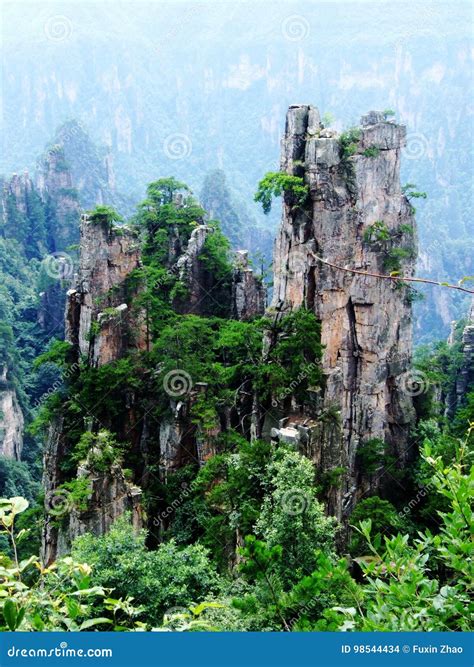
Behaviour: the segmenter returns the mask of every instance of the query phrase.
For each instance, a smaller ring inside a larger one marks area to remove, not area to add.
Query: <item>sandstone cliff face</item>
[[[66,310],[66,340],[73,344],[77,356],[85,357],[90,366],[99,367],[114,361],[134,350],[150,349],[144,315],[134,306],[141,287],[133,287],[127,280],[133,271],[141,267],[141,255],[138,239],[125,227],[108,229],[104,224],[97,224],[84,214],[81,221],[80,256],[76,287],[68,292]],[[96,471],[91,461],[84,461],[77,470],[77,478],[90,480],[91,489],[86,511],[80,511],[69,505],[62,489],[61,461],[66,457],[63,425],[60,420],[52,425],[44,455],[44,481],[46,510],[53,509],[53,514],[47,514],[43,535],[43,560],[49,562],[66,551],[74,537],[89,531],[99,534],[106,532],[115,518],[126,512],[131,512],[133,524],[138,527],[143,521],[141,509],[141,489],[126,480],[120,465],[114,465],[107,471]],[[220,427],[207,431],[192,423],[190,415],[193,403],[208,386],[197,381],[188,394],[180,399],[169,398],[170,416],[163,417],[158,427],[159,452],[155,452],[164,475],[197,459],[201,464],[214,453],[214,441]],[[198,225],[183,248],[179,237],[170,231],[169,270],[175,273],[184,287],[187,296],[179,302],[180,312],[206,315],[207,299],[217,281],[201,258],[206,240],[213,230],[205,225]],[[245,252],[230,278],[223,305],[228,312],[234,312],[236,317],[248,318],[263,312],[264,298],[261,285],[248,267]],[[133,406],[124,406],[121,428],[136,443],[136,450],[145,462],[158,463],[157,458],[150,459],[149,442],[150,437],[147,416],[131,418]],[[66,502],[60,527],[54,519],[55,505]],[[145,465],[138,476],[146,487],[148,473]]]
[[[266,301],[266,291],[260,280],[256,278],[249,264],[247,251],[237,251],[235,255],[235,266],[232,284],[232,315],[234,319],[243,320],[250,319],[263,314],[265,309]]]
[[[81,219],[81,245],[77,287],[69,290],[66,314],[66,340],[75,345],[79,352],[87,357],[91,365],[98,366],[118,359],[132,349],[145,349],[147,343],[144,322],[142,316],[133,312],[133,299],[136,294],[128,289],[126,279],[133,271],[141,266],[140,252],[137,240],[125,227],[112,229],[108,229],[104,224],[94,224],[88,216],[83,215]]]
[[[64,152],[60,145],[56,145],[48,150],[38,168],[36,179],[37,187],[43,199],[50,208],[50,239],[54,246],[53,251],[64,251],[71,245],[77,243],[78,235],[78,227],[80,216],[80,206],[78,196],[69,166],[65,159]]]
[[[94,465],[92,453],[77,468],[77,479],[86,481],[88,488],[86,510],[75,505],[70,495],[61,485],[62,481],[61,463],[65,455],[64,430],[63,420],[59,417],[50,426],[44,457],[43,485],[45,493],[45,506],[46,512],[42,535],[41,555],[43,563],[48,564],[70,551],[72,541],[77,537],[86,533],[100,535],[106,533],[117,518],[126,513],[130,514],[132,527],[138,530],[143,526],[143,511],[141,503],[142,494],[141,489],[128,481],[121,466],[117,463],[112,464],[108,470],[97,470]]]
[[[385,263],[395,256],[399,247],[403,248],[399,271],[409,277],[414,273],[415,233],[412,209],[401,191],[399,178],[400,154],[405,138],[405,128],[385,120],[381,114],[373,112],[364,117],[349,150],[344,153],[337,133],[322,128],[317,109],[310,106],[294,106],[289,109],[282,149],[282,171],[303,177],[309,188],[309,200],[303,211],[295,208],[287,198],[283,205],[283,217],[275,247],[273,308],[284,311],[304,307],[312,310],[321,322],[324,351],[322,365],[326,383],[320,407],[310,411],[304,445],[323,473],[340,466],[344,469],[341,485],[330,492],[329,510],[340,517],[347,516],[357,499],[366,492],[377,490],[379,475],[368,475],[358,455],[365,444],[376,439],[383,441],[402,467],[408,459],[407,436],[414,417],[411,398],[405,390],[412,348],[410,299],[406,289],[392,281],[354,274],[323,264],[317,257],[340,267],[382,274],[390,273]],[[303,443],[298,433],[300,415],[288,421],[295,441]],[[373,238],[374,224],[383,225],[385,240]]]
[[[7,378],[7,368],[5,365],[0,371],[0,456],[13,459],[20,460],[23,443],[23,434],[24,420],[23,413],[19,404],[15,390],[11,385]]]
[[[474,300],[472,301],[468,315],[466,324],[462,332],[461,343],[461,348],[462,360],[453,389],[447,396],[441,396],[441,400],[445,400],[446,410],[446,414],[449,418],[453,417],[457,409],[461,407],[465,402],[467,394],[474,390]],[[455,328],[456,322],[452,322],[452,331],[448,341],[449,346],[455,344]]]
[[[131,272],[141,266],[140,253],[135,237],[125,228],[116,229],[93,223],[87,215],[81,217],[81,236],[80,257],[76,288],[68,291],[66,310],[66,340],[73,344],[77,356],[81,355],[87,358],[89,365],[97,367],[120,358],[133,349],[145,349],[147,341],[143,318],[132,307],[136,292],[128,287],[126,281]],[[49,563],[69,548],[72,539],[86,532],[105,533],[118,515],[131,511],[135,527],[141,524],[140,498],[141,491],[126,480],[119,464],[113,465],[110,470],[97,472],[87,459],[78,469],[76,477],[89,479],[91,489],[87,511],[80,511],[69,504],[68,495],[59,488],[62,482],[61,463],[65,455],[63,425],[60,419],[51,426],[44,455],[44,471],[45,505],[47,512],[43,534],[42,554],[44,562]],[[59,508],[62,520],[58,528],[55,516]]]

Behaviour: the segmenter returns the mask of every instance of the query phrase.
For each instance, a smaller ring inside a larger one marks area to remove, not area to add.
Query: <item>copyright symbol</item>
[[[406,645],[405,645],[402,647],[402,651],[405,653],[409,653],[411,649],[410,650],[410,646]]]

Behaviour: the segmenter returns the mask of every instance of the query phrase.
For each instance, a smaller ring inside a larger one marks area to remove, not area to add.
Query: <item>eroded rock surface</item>
[[[8,371],[6,365],[0,371],[0,455],[12,459],[20,460],[23,443],[23,437],[24,417],[16,395],[16,390],[8,378]]]
[[[340,467],[345,469],[339,487],[330,494],[330,511],[340,517],[348,516],[358,497],[369,491],[377,491],[380,475],[367,475],[358,453],[364,445],[375,439],[383,441],[399,467],[409,460],[408,435],[414,416],[411,397],[405,390],[412,349],[410,290],[396,281],[356,274],[342,269],[352,269],[386,275],[393,269],[394,256],[399,258],[397,269],[402,275],[412,276],[414,272],[416,237],[413,210],[401,190],[399,174],[401,150],[405,141],[405,127],[384,120],[383,114],[372,112],[364,116],[349,149],[343,152],[340,137],[321,128],[318,110],[306,104],[289,108],[282,148],[281,168],[290,174],[303,177],[309,189],[308,203],[301,210],[286,198],[283,205],[283,216],[275,247],[273,309],[284,311],[305,307],[312,310],[321,322],[324,351],[322,364],[326,382],[320,418],[324,412],[339,416],[323,420],[311,435],[311,455],[323,472]],[[377,240],[374,224],[383,229],[389,240]],[[321,260],[342,268],[334,268]]]
[[[108,229],[104,224],[94,224],[87,215],[83,215],[81,222],[81,248],[77,287],[69,291],[66,316],[66,339],[78,348],[79,352],[87,357],[92,365],[99,366],[119,358],[131,349],[145,349],[147,342],[143,317],[132,308],[134,298],[136,294],[127,283],[127,279],[133,271],[141,266],[140,251],[137,240],[125,227]]]

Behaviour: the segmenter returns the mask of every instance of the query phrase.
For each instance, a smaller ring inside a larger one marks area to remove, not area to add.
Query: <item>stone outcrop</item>
[[[212,292],[214,284],[214,277],[210,275],[199,259],[204,247],[207,238],[212,233],[212,229],[206,225],[202,224],[194,229],[183,252],[177,258],[173,268],[175,271],[186,292],[186,296],[176,301],[175,305],[179,312],[201,314],[204,310],[204,306],[209,292]]]
[[[86,462],[78,468],[78,479],[86,479],[90,485],[88,504],[91,509],[81,512],[73,508],[69,516],[69,524],[67,532],[67,539],[72,540],[85,533],[91,533],[97,535],[101,535],[107,532],[116,519],[126,513],[130,513],[132,527],[137,530],[143,526],[142,492],[140,488],[132,484],[125,478],[123,470],[119,464],[113,464],[107,472],[97,472]]]
[[[473,300],[468,314],[467,321],[462,332],[460,344],[460,352],[462,356],[462,361],[456,377],[453,389],[445,396],[439,397],[445,402],[446,408],[446,414],[448,418],[452,418],[458,408],[462,407],[466,400],[466,397],[469,392],[474,391],[474,300]],[[452,331],[448,341],[449,346],[456,344],[456,333],[455,335],[456,322],[453,322]]]
[[[43,527],[41,555],[43,563],[47,565],[70,551],[72,540],[85,533],[100,535],[108,531],[114,521],[125,513],[129,513],[132,527],[137,530],[143,526],[144,515],[141,502],[142,490],[127,480],[120,463],[114,463],[106,469],[95,467],[93,457],[97,453],[93,448],[86,459],[77,468],[77,480],[84,481],[87,490],[80,506],[76,503],[68,490],[62,486],[63,479],[61,465],[65,455],[65,445],[63,420],[60,416],[50,426],[44,457],[44,467],[43,484],[45,495],[45,519]]]
[[[150,350],[145,314],[138,306],[141,288],[140,281],[133,279],[132,273],[142,266],[139,239],[126,227],[111,227],[84,214],[81,221],[80,258],[75,288],[68,291],[66,310],[66,338],[73,346],[76,358],[86,359],[89,366],[97,368],[110,363],[136,350]],[[64,477],[61,471],[61,461],[67,456],[64,430],[60,421],[51,429],[44,455],[46,509],[53,508],[53,513],[47,513],[43,535],[43,559],[49,562],[65,551],[76,536],[88,532],[99,534],[106,532],[115,518],[131,511],[134,526],[138,527],[143,520],[141,510],[141,489],[128,482],[119,463],[106,470],[94,468],[93,460],[85,460],[77,469],[76,480],[89,480],[91,487],[86,509],[67,505],[59,529],[54,518],[54,507],[64,496]],[[164,479],[169,472],[195,461],[201,465],[216,452],[215,441],[223,426],[218,419],[214,426],[204,429],[192,419],[193,406],[207,390],[207,384],[190,378],[190,386],[186,392],[169,393],[169,411],[157,421],[137,410],[133,395],[127,398],[122,413],[111,423],[101,424],[115,433],[119,441],[128,440],[139,463],[134,462],[133,473],[145,489],[153,468],[158,464]],[[203,256],[206,240],[214,231],[210,225],[198,224],[187,241],[177,230],[169,229],[169,250],[166,265],[182,288],[174,306],[178,312],[206,315],[215,308],[214,301],[228,314],[244,319],[263,313],[265,300],[263,288],[248,265],[246,253],[240,253],[234,270],[229,270],[225,280],[220,279]],[[88,427],[93,433],[101,426],[92,419]],[[150,396],[150,411],[153,407],[154,396]],[[228,417],[219,415],[223,423]]]
[[[51,211],[50,218],[50,237],[54,252],[66,251],[69,246],[77,243],[80,214],[79,194],[74,184],[70,168],[65,158],[63,148],[59,145],[55,145],[47,151],[38,167],[36,178],[36,184],[42,198],[47,204]]]
[[[341,518],[347,517],[359,497],[368,492],[377,491],[379,475],[367,475],[359,455],[366,443],[381,439],[400,467],[408,463],[407,437],[414,418],[412,400],[406,388],[412,348],[411,329],[411,307],[409,289],[395,281],[351,273],[350,269],[377,274],[389,274],[395,257],[402,275],[413,276],[415,255],[415,226],[412,208],[401,190],[399,176],[401,151],[405,140],[405,128],[385,120],[382,114],[372,112],[362,118],[361,125],[349,141],[351,145],[345,150],[348,140],[322,128],[317,108],[300,104],[289,108],[282,148],[281,168],[289,174],[303,177],[309,192],[307,204],[298,207],[286,194],[283,205],[283,216],[275,247],[273,311],[284,312],[303,307],[313,311],[321,323],[321,341],[324,346],[322,365],[325,381],[322,399],[311,410],[300,405],[291,417],[294,439],[304,445],[323,474],[339,467],[345,470],[340,485],[329,494],[329,510]],[[301,416],[315,421],[310,432],[298,435]],[[377,227],[384,230],[380,238],[375,233]]]
[[[8,379],[8,371],[6,365],[0,369],[0,456],[13,459],[20,460],[23,443],[23,435],[24,419],[22,411],[18,401],[15,389]]]
[[[105,224],[92,222],[88,215],[83,215],[81,221],[81,247],[76,289],[69,290],[66,314],[66,339],[74,345],[80,354],[88,357],[90,365],[99,366],[119,358],[132,349],[145,349],[147,344],[146,328],[143,315],[132,306],[137,292],[127,284],[127,279],[133,271],[141,266],[140,249],[136,238],[126,227],[108,228]]]
[[[260,279],[256,277],[252,269],[249,265],[248,252],[240,250],[235,253],[234,271],[232,285],[232,318],[240,320],[251,319],[264,313],[266,302],[266,291]]]
[[[205,246],[206,241],[213,232],[213,227],[202,224],[194,229],[185,248],[176,261],[173,268],[186,291],[186,295],[175,302],[176,309],[182,313],[193,313],[203,315],[215,313],[217,307],[222,315],[227,315],[235,319],[246,320],[263,314],[265,309],[266,291],[260,279],[256,277],[249,264],[248,252],[244,250],[236,251],[233,260],[233,271],[230,281],[219,279],[206,265],[201,259]]]
[[[79,266],[76,287],[68,291],[66,309],[66,340],[74,346],[76,358],[85,357],[89,365],[98,367],[116,360],[135,349],[145,349],[147,345],[147,333],[143,313],[133,305],[140,288],[132,285],[127,280],[133,271],[141,267],[140,250],[136,238],[126,227],[116,228],[92,221],[86,214],[81,217],[81,240]],[[61,462],[65,455],[63,426],[60,419],[51,426],[44,454],[44,478],[46,517],[43,533],[43,559],[47,564],[69,548],[71,539],[86,532],[101,534],[107,530],[116,518],[127,511],[131,511],[134,525],[141,526],[140,510],[141,490],[127,481],[119,464],[113,464],[110,469],[96,471],[90,461],[82,462],[77,471],[77,479],[88,478],[91,489],[86,511],[81,511],[68,504],[68,496],[62,489]],[[58,504],[62,508],[61,503],[65,504],[60,527],[54,519]],[[128,413],[124,408],[124,422]]]
[[[468,317],[468,320],[464,328],[462,338],[462,345],[463,363],[456,382],[456,392],[458,399],[456,404],[461,405],[467,393],[473,389],[474,385],[474,301],[473,299]]]

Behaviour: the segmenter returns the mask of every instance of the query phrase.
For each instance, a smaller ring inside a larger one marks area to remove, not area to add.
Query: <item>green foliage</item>
[[[257,191],[254,198],[255,202],[261,203],[265,214],[270,213],[273,197],[278,197],[284,195],[286,203],[293,207],[302,208],[306,205],[309,195],[309,188],[304,182],[304,178],[281,172],[268,172],[259,183]]]
[[[357,152],[360,138],[361,138],[361,132],[360,128],[353,127],[340,134],[339,142],[341,157],[344,160],[346,160]]]
[[[390,536],[400,531],[406,531],[407,527],[407,522],[400,517],[396,509],[392,503],[377,496],[372,496],[358,502],[350,517],[351,525],[357,526],[360,522],[370,520],[372,528],[372,533]],[[357,531],[352,531],[349,549],[351,556],[359,556],[367,554],[367,544],[365,538]]]
[[[216,224],[213,232],[206,237],[203,249],[199,256],[199,260],[204,266],[215,278],[219,282],[226,280],[229,281],[232,273],[233,268],[230,262],[230,244]]]
[[[104,472],[110,469],[110,466],[121,461],[121,457],[123,453],[123,446],[118,445],[113,435],[107,429],[101,429],[97,433],[87,432],[83,433],[72,455],[73,460],[78,463],[87,460],[88,465],[96,472]]]
[[[390,231],[383,220],[378,220],[364,230],[364,241],[368,243],[374,243],[389,241],[391,237]]]
[[[146,265],[160,268],[169,267],[170,259],[170,240],[173,236],[174,252],[178,254],[184,250],[193,230],[198,225],[204,223],[205,212],[192,197],[187,186],[173,178],[161,179],[150,184],[147,189],[147,198],[139,206],[134,221],[136,228],[145,235],[143,248],[144,252],[144,261]],[[181,197],[179,201],[175,199],[175,193],[180,193]]]
[[[321,121],[324,127],[329,127],[334,124],[335,120],[335,115],[330,112],[326,112],[321,116]]]
[[[97,607],[107,594],[101,586],[91,586],[90,567],[69,557],[64,558],[44,569],[37,557],[33,556],[20,561],[18,555],[18,545],[28,537],[28,530],[22,529],[17,533],[15,529],[15,520],[28,508],[28,502],[22,497],[0,498],[0,525],[11,541],[13,552],[13,562],[7,557],[1,554],[0,577],[0,630],[5,631],[84,631],[94,627],[101,629],[127,629],[126,625],[130,626],[137,611],[129,604],[126,617],[121,619],[122,625],[118,626],[105,612],[104,616],[96,616]],[[110,609],[110,605],[106,605],[104,609]]]
[[[391,231],[383,220],[378,220],[364,230],[364,241],[373,245],[375,249],[379,249],[382,253],[383,257],[383,267],[386,272],[390,272],[396,274],[400,272],[404,261],[416,258],[416,253],[412,243],[406,247],[395,246],[395,243],[399,243],[406,236],[413,236],[414,231],[412,226],[407,224],[403,224]]]
[[[90,479],[83,477],[79,477],[59,485],[56,491],[60,496],[64,493],[67,497],[68,503],[67,501],[68,507],[73,508],[79,513],[87,511],[89,505],[89,501],[92,494],[92,485]],[[65,512],[62,506],[56,513],[61,515]],[[55,516],[55,510],[50,508],[49,513]]]
[[[425,192],[416,190],[417,186],[413,183],[406,183],[402,188],[402,193],[410,200],[414,198],[418,198],[427,199],[427,193]]]
[[[187,606],[194,602],[198,602],[217,591],[219,586],[219,578],[209,560],[207,551],[201,545],[192,545],[182,548],[178,547],[173,540],[161,544],[156,551],[149,551],[145,545],[146,535],[144,531],[136,533],[126,518],[117,520],[108,533],[101,537],[87,535],[77,538],[73,546],[73,557],[87,561],[93,568],[91,581],[94,586],[114,589],[116,595],[133,597],[135,604],[142,606],[146,620],[153,625],[161,623],[164,613],[171,608]]]
[[[38,368],[44,364],[51,363],[61,367],[67,366],[68,356],[71,351],[71,344],[65,341],[53,339],[51,339],[46,350],[34,360],[34,367]]]
[[[268,464],[271,459],[271,445],[265,442],[255,441],[250,443],[241,437],[235,435],[230,444],[232,451],[212,457],[200,470],[192,485],[192,497],[189,502],[181,504],[175,513],[172,534],[181,535],[185,529],[185,535],[195,535],[203,545],[209,549],[214,560],[223,571],[227,570],[229,560],[235,552],[238,536],[251,533],[259,516],[264,494],[264,482]],[[195,527],[190,526],[190,516],[196,523]]]
[[[449,466],[445,465],[440,457],[433,457],[429,446],[425,446],[422,457],[431,468],[432,474],[431,481],[440,495],[447,499],[447,510],[438,512],[441,522],[440,534],[419,533],[419,538],[410,543],[408,535],[397,534],[393,537],[371,538],[372,525],[370,519],[361,523],[360,532],[366,539],[371,553],[371,557],[358,559],[368,583],[364,586],[366,611],[359,620],[357,629],[364,631],[378,630],[389,631],[412,630],[435,631],[466,631],[471,627],[472,607],[470,600],[474,578],[471,535],[472,527],[472,516],[470,500],[474,486],[474,473],[466,441],[460,443],[454,460]]]
[[[385,451],[385,444],[383,440],[374,438],[360,444],[357,451],[357,456],[359,463],[359,469],[361,469],[363,474],[370,475],[374,474],[379,469],[383,463],[383,458]]]
[[[97,224],[104,225],[107,229],[111,229],[115,223],[123,221],[123,219],[112,207],[104,205],[98,205],[92,210],[87,212],[89,216],[92,223]]]
[[[28,501],[33,502],[39,493],[40,485],[32,476],[28,465],[24,462],[0,457],[0,497],[24,496]]]
[[[311,311],[302,308],[279,319],[271,320],[264,320],[263,324],[269,335],[271,342],[264,359],[265,363],[259,374],[261,378],[258,385],[262,396],[274,396],[277,401],[283,400],[291,394],[304,401],[307,397],[307,389],[319,386],[323,380],[320,365],[322,350],[320,339],[320,324],[315,316]]]
[[[375,146],[370,146],[363,151],[362,155],[366,157],[373,158],[377,158],[380,154],[381,150],[379,147]]]
[[[187,193],[191,191],[185,183],[179,181],[172,177],[169,178],[162,178],[149,184],[147,188],[147,193],[149,201],[152,202],[153,206],[158,207],[172,203],[174,195],[179,192],[182,193]]]
[[[385,119],[386,121],[388,117],[395,116],[396,112],[390,108],[387,108],[382,112]]]
[[[259,518],[255,526],[255,533],[265,541],[269,548],[280,547],[282,552],[282,559],[275,569],[284,584],[295,583],[306,573],[315,569],[317,552],[322,551],[330,555],[334,548],[335,526],[334,520],[325,516],[323,508],[317,499],[315,487],[315,471],[312,463],[298,452],[280,448],[276,453],[274,459],[267,469],[266,491]]]

